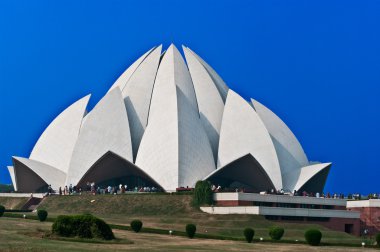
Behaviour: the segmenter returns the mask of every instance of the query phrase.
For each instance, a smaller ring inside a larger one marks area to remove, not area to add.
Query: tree
[[[194,191],[193,200],[193,204],[196,206],[205,205],[203,204],[211,205],[213,202],[213,193],[211,189],[211,183],[208,181],[198,181],[196,184]]]

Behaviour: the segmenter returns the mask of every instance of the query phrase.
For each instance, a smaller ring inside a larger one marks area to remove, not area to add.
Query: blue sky
[[[333,165],[326,187],[327,192],[379,192],[380,111],[380,1],[203,1],[78,1],[30,1],[0,0],[0,183],[9,183],[10,179],[5,166],[11,164],[11,155],[28,157],[34,144],[47,125],[66,107],[84,95],[92,93],[90,107],[94,106],[125,68],[151,47],[162,43],[166,47],[172,42],[179,47],[184,43],[206,60],[223,78],[230,87],[246,98],[252,97],[269,107],[287,123],[300,141],[310,160],[331,161]]]

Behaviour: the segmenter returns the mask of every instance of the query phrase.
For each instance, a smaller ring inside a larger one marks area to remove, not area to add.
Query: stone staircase
[[[31,211],[35,210],[38,206],[43,200],[44,198],[31,197],[21,208],[21,210],[28,211],[28,210]]]

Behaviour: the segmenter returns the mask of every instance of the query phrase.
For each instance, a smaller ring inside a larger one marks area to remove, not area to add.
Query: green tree
[[[193,204],[196,206],[205,205],[203,204],[211,205],[213,202],[213,193],[211,189],[211,183],[208,181],[198,181],[196,184],[194,191],[193,198]]]

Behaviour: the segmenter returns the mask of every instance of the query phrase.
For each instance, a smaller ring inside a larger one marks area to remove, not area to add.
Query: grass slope
[[[25,198],[7,197],[0,197],[0,205],[2,205],[7,209],[21,209],[22,206],[27,202],[29,198]]]
[[[353,252],[358,250],[363,251],[379,251],[374,249],[334,247],[329,246],[317,247],[311,247],[307,245],[298,244],[254,243],[248,243],[240,241],[230,241],[199,239],[190,239],[183,237],[143,233],[135,233],[130,231],[118,230],[114,230],[116,236],[120,242],[110,243],[94,243],[80,242],[68,239],[56,240],[43,237],[44,235],[51,230],[51,223],[24,219],[15,219],[0,217],[0,251],[16,252],[23,252],[68,251],[72,252],[79,251],[145,251],[153,252],[158,251],[244,251],[299,252],[308,251],[312,252],[321,251]]]
[[[197,233],[201,233],[242,238],[244,227],[250,227],[254,228],[256,232],[255,237],[262,237],[269,240],[268,228],[273,225],[283,226],[286,230],[283,239],[304,241],[304,233],[307,228],[317,228],[321,230],[323,234],[323,241],[331,243],[360,243],[361,239],[342,232],[333,231],[319,225],[307,224],[273,222],[266,220],[263,216],[247,215],[210,215],[191,207],[191,195],[149,194],[126,194],[124,195],[107,195],[55,196],[45,198],[38,209],[46,209],[51,217],[63,214],[73,214],[90,213],[104,219],[109,223],[128,225],[132,219],[141,219],[146,227],[183,231],[186,224],[193,223],[197,225]]]

